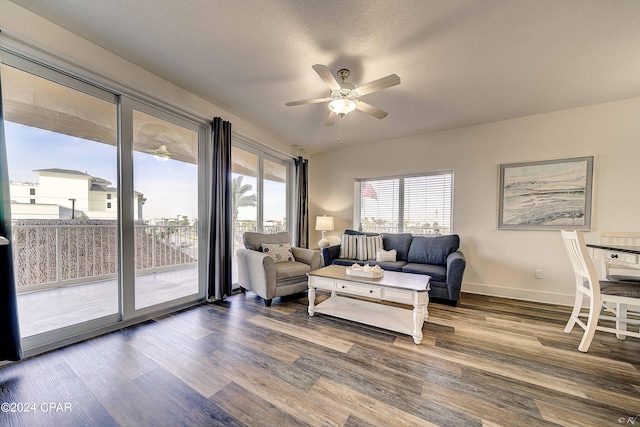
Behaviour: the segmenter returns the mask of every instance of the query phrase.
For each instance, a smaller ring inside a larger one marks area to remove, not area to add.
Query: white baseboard
[[[491,296],[507,298],[520,300],[569,306],[573,306],[575,299],[575,295],[561,294],[514,288],[502,287],[490,285],[473,283],[467,282],[463,282],[461,292]]]

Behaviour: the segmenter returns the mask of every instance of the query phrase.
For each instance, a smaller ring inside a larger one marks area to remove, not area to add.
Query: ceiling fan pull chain
[[[344,116],[344,114],[340,114],[339,117],[339,126],[338,139],[338,143],[341,144],[343,143],[341,136],[342,134],[342,120]]]

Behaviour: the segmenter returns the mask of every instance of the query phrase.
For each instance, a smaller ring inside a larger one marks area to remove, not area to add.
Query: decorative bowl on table
[[[379,278],[383,277],[383,270],[378,266],[371,266],[368,264],[361,266],[358,264],[354,264],[350,267],[346,267],[346,274],[349,275],[370,278]]]

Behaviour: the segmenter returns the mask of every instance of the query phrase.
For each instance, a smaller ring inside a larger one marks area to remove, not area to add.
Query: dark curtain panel
[[[298,156],[295,160],[295,223],[293,231],[294,239],[294,245],[298,247],[308,248],[309,238],[308,198],[308,160]]]
[[[230,295],[232,290],[232,229],[231,162],[231,123],[216,116],[213,120],[212,141],[212,173],[210,215],[210,235],[208,255],[208,273],[209,280],[207,298],[218,300]]]
[[[0,243],[0,360],[16,361],[22,359],[22,351],[18,315],[17,298],[13,265],[12,245]],[[0,235],[11,241],[11,222],[8,168],[2,108],[2,93],[0,88],[0,204]]]

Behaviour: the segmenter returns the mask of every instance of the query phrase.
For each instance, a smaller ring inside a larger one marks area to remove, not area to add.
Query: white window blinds
[[[411,233],[417,235],[448,234],[452,233],[452,187],[453,173],[449,171],[428,174],[374,179],[359,179],[355,181],[354,190],[354,228],[368,232]]]

